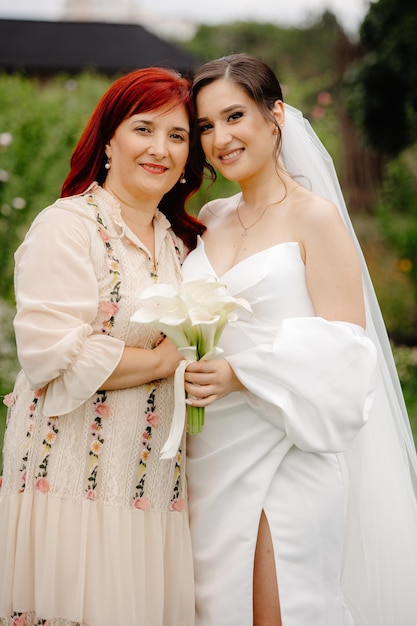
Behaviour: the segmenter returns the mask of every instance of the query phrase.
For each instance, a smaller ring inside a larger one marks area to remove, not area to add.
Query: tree
[[[380,0],[372,5],[360,28],[360,41],[363,51],[361,60],[347,78],[345,87],[347,100],[350,113],[361,128],[368,143],[373,147],[392,157],[417,140],[417,6],[414,0]]]
[[[270,23],[250,22],[237,22],[214,25],[201,25],[192,40],[176,43],[204,62],[226,55],[241,52],[252,54],[262,59],[273,68],[281,82],[298,81],[325,76],[333,71],[335,63],[333,52],[339,36],[340,27],[334,15],[327,11],[317,21],[303,28],[285,28]]]

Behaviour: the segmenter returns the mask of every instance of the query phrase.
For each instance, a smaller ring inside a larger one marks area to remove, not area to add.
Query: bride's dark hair
[[[270,67],[261,60],[244,53],[238,53],[207,62],[197,70],[193,82],[192,90],[194,102],[199,91],[208,84],[220,78],[233,81],[240,86],[266,115],[272,108],[276,100],[284,101],[279,81]]]

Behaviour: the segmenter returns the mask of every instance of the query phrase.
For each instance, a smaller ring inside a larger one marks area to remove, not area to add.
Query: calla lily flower
[[[187,360],[199,360],[203,358],[213,358],[222,352],[217,344],[226,325],[230,322],[238,319],[235,309],[242,308],[251,314],[251,308],[247,301],[239,298],[234,298],[228,293],[225,285],[214,278],[204,278],[183,283],[181,291],[177,291],[173,285],[160,283],[151,286],[143,291],[141,295],[141,308],[132,315],[131,322],[145,324],[153,324],[171,339]],[[200,432],[204,421],[204,408],[187,406],[187,431],[193,433]]]

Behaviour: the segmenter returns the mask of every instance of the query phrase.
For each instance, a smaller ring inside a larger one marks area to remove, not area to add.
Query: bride
[[[193,90],[202,145],[208,161],[225,177],[239,184],[241,191],[233,197],[214,200],[203,207],[199,217],[207,228],[196,249],[188,255],[183,267],[185,281],[215,275],[233,296],[246,298],[252,306],[252,317],[243,310],[239,319],[226,327],[220,342],[223,358],[189,364],[184,378],[190,404],[207,407],[204,431],[188,438],[188,475],[196,586],[197,626],[414,626],[417,617],[417,461],[409,423],[386,331],[361,250],[354,234],[331,159],[305,119],[292,107],[284,105],[280,86],[272,70],[261,61],[242,53],[206,63],[196,74]]]

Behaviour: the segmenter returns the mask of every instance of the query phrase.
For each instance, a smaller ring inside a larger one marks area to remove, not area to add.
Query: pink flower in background
[[[326,91],[320,91],[317,97],[317,103],[321,106],[329,106],[332,102],[332,97],[330,93]]]
[[[9,146],[13,141],[13,135],[9,132],[4,132],[0,133],[0,146],[5,147]]]
[[[35,486],[41,493],[45,494],[49,491],[50,487],[48,480],[45,478],[41,477],[36,480]]]
[[[323,107],[319,106],[314,106],[311,112],[312,117],[317,120],[319,119],[323,119],[325,115],[325,111]]]

